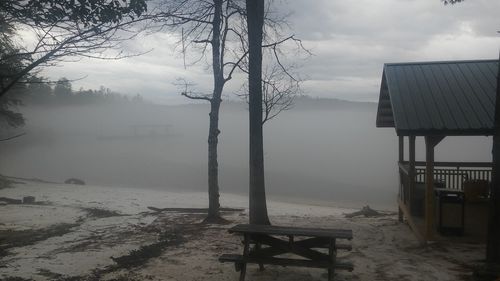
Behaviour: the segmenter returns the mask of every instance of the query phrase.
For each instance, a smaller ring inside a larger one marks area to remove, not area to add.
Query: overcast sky
[[[500,28],[500,0],[469,0],[457,5],[443,5],[440,0],[289,0],[279,2],[279,10],[285,13],[290,12],[291,33],[302,39],[304,44],[314,55],[305,61],[299,60],[301,77],[307,79],[303,84],[304,93],[311,96],[337,98],[356,101],[377,101],[383,64],[389,62],[477,59],[498,59],[500,37],[497,32]],[[62,76],[72,79],[87,77],[72,84],[75,89],[82,87],[96,89],[101,85],[121,93],[133,95],[138,93],[155,102],[174,104],[189,102],[179,94],[179,90],[174,84],[177,78],[184,78],[195,83],[198,91],[211,92],[210,69],[205,62],[184,69],[183,58],[175,47],[175,40],[170,34],[157,34],[139,37],[136,41],[127,43],[127,50],[139,52],[153,49],[149,54],[117,61],[84,60],[66,63],[45,69],[41,74],[54,80]],[[243,74],[228,85],[225,97],[231,97],[233,92],[239,89],[244,78]]]

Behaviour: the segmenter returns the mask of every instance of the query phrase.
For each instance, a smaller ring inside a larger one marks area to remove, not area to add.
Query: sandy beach
[[[236,224],[247,222],[247,197],[221,193],[221,206],[238,209],[222,213],[229,223],[222,225],[208,225],[202,223],[204,214],[191,210],[178,211],[174,208],[206,208],[207,195],[203,193],[185,193],[127,188],[57,184],[23,180],[12,187],[0,190],[0,197],[21,199],[25,196],[35,196],[36,204],[0,204],[0,280],[74,280],[239,280],[233,264],[219,263],[218,258],[222,253],[241,253],[242,247],[239,237],[228,233],[227,229]],[[483,258],[484,244],[435,243],[424,246],[420,245],[406,224],[399,223],[394,212],[376,218],[364,217],[345,218],[344,214],[357,211],[353,209],[336,208],[268,201],[268,209],[272,224],[279,225],[353,229],[352,251],[339,256],[354,263],[354,272],[336,271],[335,280],[468,280],[472,273],[471,267]],[[326,280],[326,270],[292,267],[266,266],[265,271],[259,271],[258,266],[249,265],[246,280]],[[168,211],[154,211],[147,207],[172,208]]]

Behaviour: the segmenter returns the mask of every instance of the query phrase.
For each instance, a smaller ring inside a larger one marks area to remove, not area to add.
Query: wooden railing
[[[435,185],[444,188],[458,190],[463,190],[463,185],[466,180],[482,180],[491,181],[491,171],[492,165],[491,163],[477,162],[434,162],[434,175]],[[399,194],[401,201],[408,205],[409,205],[411,198],[415,193],[410,189],[409,162],[399,162],[400,184]],[[426,180],[426,173],[425,162],[417,161],[415,164],[415,182],[419,184],[425,184]]]
[[[482,180],[491,181],[491,171],[492,163],[480,163],[474,162],[470,163],[462,162],[464,163],[444,162],[435,162],[434,177],[436,185],[443,185],[444,188],[458,190],[463,190],[463,182],[470,180]],[[416,162],[416,182],[426,183],[426,171],[424,162]]]

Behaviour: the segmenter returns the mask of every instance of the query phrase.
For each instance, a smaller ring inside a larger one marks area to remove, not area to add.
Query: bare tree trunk
[[[250,153],[249,166],[250,170],[249,199],[249,219],[251,224],[270,224],[267,212],[265,189],[263,143],[262,112],[262,43],[264,11],[264,0],[246,0],[248,33],[249,57],[249,126],[250,132],[249,141]]]
[[[500,62],[499,60],[497,79],[497,86],[495,108],[495,120],[493,142],[493,155],[492,157],[493,161],[492,182],[490,199],[488,233],[486,254],[487,258],[487,261],[494,264],[500,263],[500,162],[500,88]]]
[[[207,57],[208,51],[212,53],[212,62],[214,87],[212,93],[194,94],[188,91],[188,84],[184,83],[185,89],[181,94],[191,99],[202,100],[210,102],[208,145],[208,177],[209,211],[206,222],[220,222],[219,201],[218,160],[219,114],[223,89],[226,83],[231,80],[235,71],[247,72],[247,55],[249,54],[246,37],[248,33],[247,26],[239,24],[247,14],[240,1],[228,0],[209,0],[205,1],[191,0],[178,1],[174,0],[163,0],[164,4],[160,6],[161,11],[157,18],[161,28],[171,29],[178,32],[180,27],[182,34],[182,50],[185,54],[187,46],[195,44],[201,47],[202,57]],[[290,99],[284,99],[285,94],[292,92],[298,81],[292,77],[280,62],[278,57],[280,45],[290,40],[296,43],[298,47],[302,49],[301,41],[291,36],[282,39],[280,33],[275,31],[281,29],[279,21],[270,20],[270,29],[274,30],[272,37],[276,36],[281,39],[270,44],[262,45],[264,27],[264,0],[253,4],[250,0],[247,4],[254,7],[251,28],[252,32],[250,36],[254,41],[251,53],[251,72],[249,80],[254,81],[250,86],[250,90],[256,94],[252,98],[253,108],[251,120],[251,161],[250,174],[252,221],[254,217],[253,213],[258,211],[261,223],[268,223],[265,197],[264,182],[262,125],[262,86],[261,82],[262,72],[262,47],[272,49],[277,63],[284,74],[278,74],[274,71],[266,83],[273,86],[273,91],[277,91],[278,95],[273,92],[272,101],[265,100],[267,110],[264,120],[268,120],[272,118],[282,110],[286,110],[291,104]],[[269,81],[275,79],[281,80],[282,75],[286,81],[292,81],[294,85],[287,87]],[[184,27],[188,28],[185,34]],[[276,112],[272,111],[277,108]]]
[[[218,137],[220,133],[219,126],[219,114],[222,94],[224,83],[224,79],[222,70],[220,32],[221,28],[222,4],[222,0],[214,0],[214,15],[212,24],[213,30],[211,46],[212,45],[213,72],[214,78],[214,89],[212,97],[210,100],[211,109],[209,115],[208,157],[208,183],[209,205],[208,216],[206,221],[211,221],[220,217],[219,189],[218,178]]]
[[[208,220],[220,217],[220,212],[218,175],[218,136],[220,132],[218,128],[220,102],[211,101],[211,110],[209,114],[210,118],[209,125],[208,148],[208,189],[209,199]]]

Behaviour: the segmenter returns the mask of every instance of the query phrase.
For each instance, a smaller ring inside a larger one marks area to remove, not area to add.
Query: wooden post
[[[336,262],[336,239],[334,238],[330,238],[329,243],[329,257],[330,265],[328,269],[328,281],[333,281],[334,279],[335,268]]]
[[[411,213],[412,196],[415,189],[416,182],[415,181],[415,143],[416,137],[414,136],[409,136],[409,163],[408,180],[409,184],[408,199],[407,206]]]
[[[249,234],[244,234],[244,243],[243,258],[243,262],[241,265],[241,269],[239,281],[244,281],[246,273],[247,261],[249,254],[249,249],[250,239],[251,239]]]
[[[256,242],[254,249],[254,250],[257,254],[261,249],[261,244],[260,242]],[[263,263],[259,263],[259,269],[260,271],[264,271],[265,267],[264,269],[264,265]]]
[[[497,72],[496,94],[495,107],[492,158],[493,162],[492,173],[492,181],[490,197],[489,210],[488,229],[486,251],[486,255],[487,261],[493,264],[500,264],[500,64],[499,62]],[[500,53],[499,55],[499,61],[500,59]]]
[[[404,160],[404,136],[400,135],[402,136],[399,136],[399,153],[398,159],[400,165]],[[400,200],[402,200],[404,203],[404,186],[402,189],[402,186],[404,179],[401,178],[401,171],[400,174],[400,181],[399,190],[400,194],[398,195]],[[398,218],[399,222],[403,222],[404,221],[404,217],[403,212],[399,206],[398,207]]]
[[[429,137],[425,136],[426,150],[426,180],[425,203],[425,236],[426,240],[431,240],[434,235],[434,202],[433,198],[434,186],[434,177],[433,173],[434,167],[434,147],[431,142]]]
[[[399,136],[399,162],[403,162],[404,160],[404,136]]]
[[[445,137],[439,136],[425,136],[426,152],[426,180],[425,203],[425,239],[428,241],[433,239],[434,235],[435,226],[434,221],[435,215],[434,198],[435,200],[434,191],[434,147]]]

